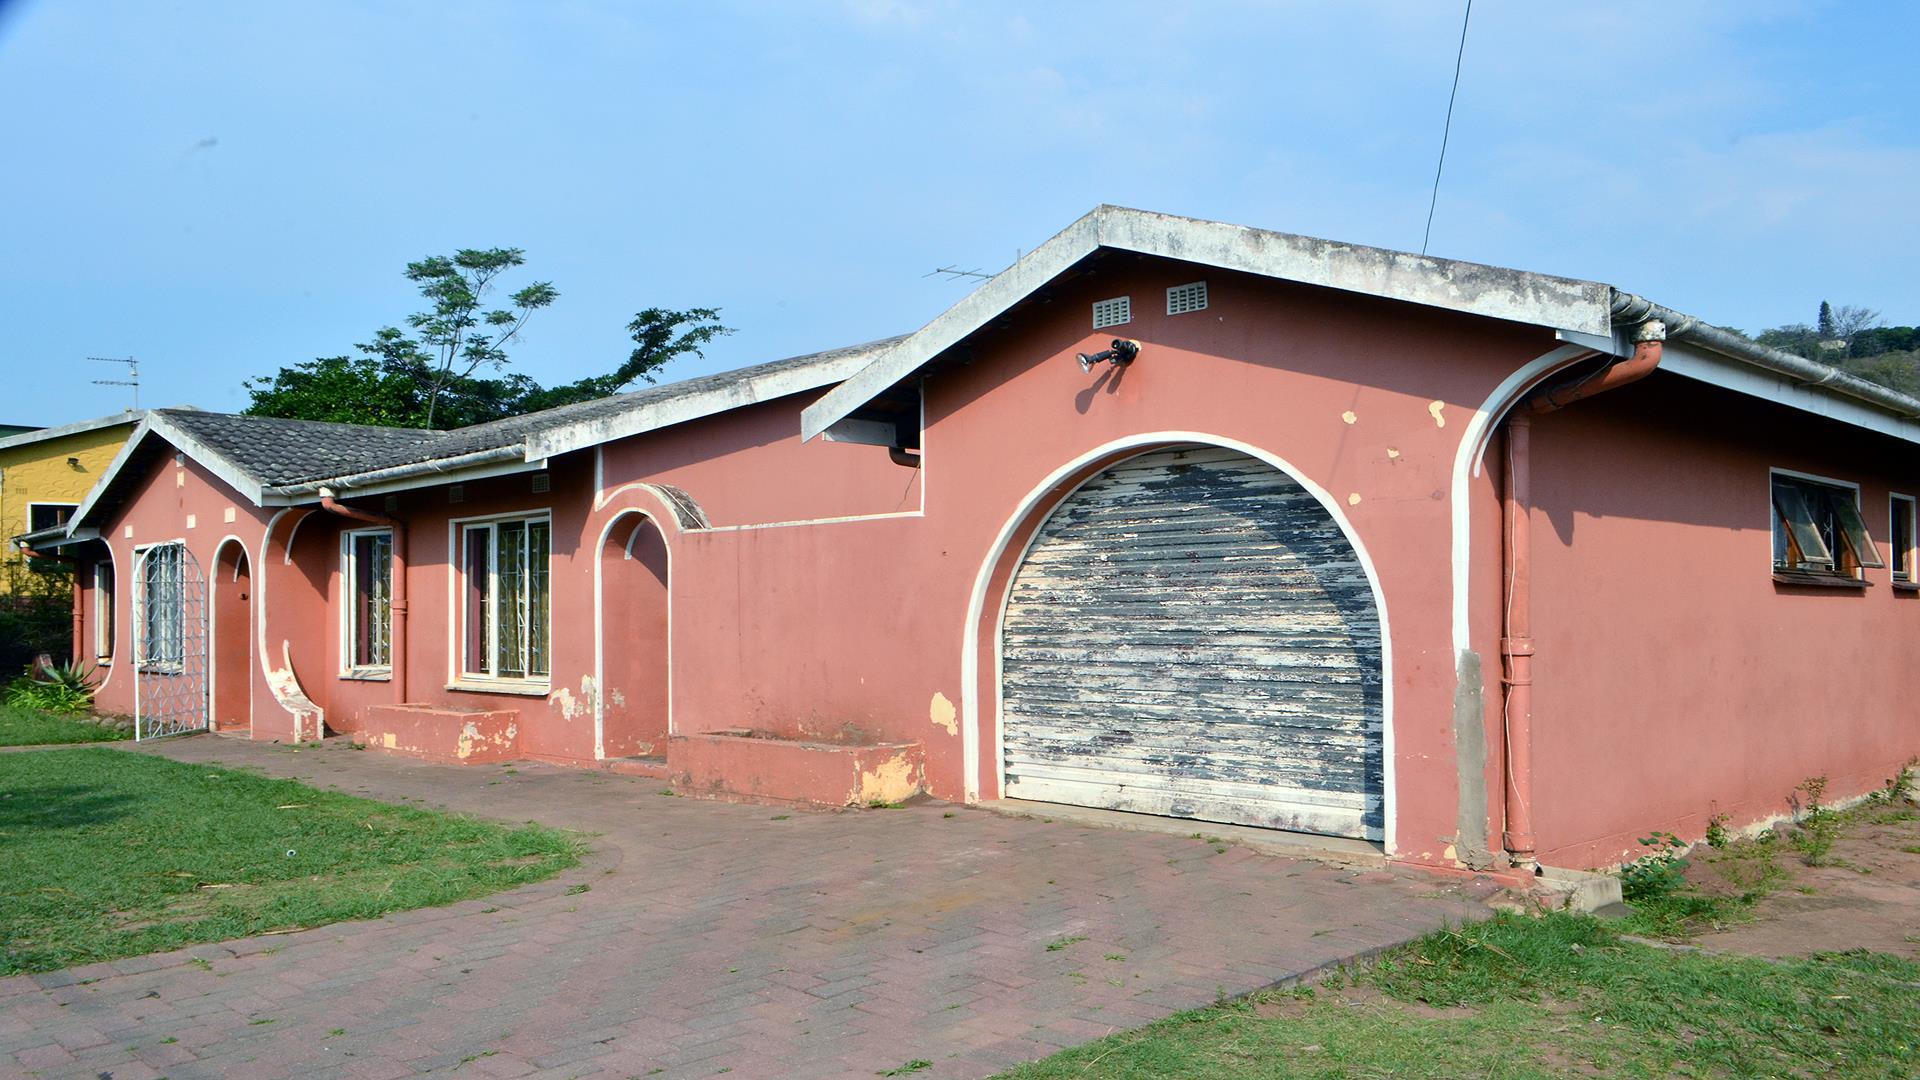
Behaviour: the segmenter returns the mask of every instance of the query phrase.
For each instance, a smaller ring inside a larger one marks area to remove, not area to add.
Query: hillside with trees
[[[1814,323],[1792,323],[1764,330],[1752,336],[1761,344],[1829,365],[1911,395],[1920,396],[1920,328],[1909,326],[1886,326],[1879,312],[1849,305],[1836,307],[1822,301]]]

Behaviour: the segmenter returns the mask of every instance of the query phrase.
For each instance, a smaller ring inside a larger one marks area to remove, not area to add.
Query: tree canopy
[[[244,412],[251,415],[402,427],[455,428],[619,393],[636,381],[652,382],[659,368],[682,355],[700,356],[705,346],[732,330],[720,324],[718,308],[669,309],[650,307],[637,313],[626,326],[634,346],[626,359],[607,373],[548,388],[522,373],[509,371],[509,349],[535,312],[552,304],[560,295],[550,282],[535,281],[507,295],[505,305],[488,306],[502,274],[524,264],[524,252],[514,248],[468,249],[407,264],[405,275],[417,284],[428,308],[406,318],[407,331],[391,325],[377,330],[370,341],[354,345],[356,353],[300,362],[244,384],[252,400]]]
[[[1920,396],[1920,328],[1909,326],[1885,326],[1879,311],[1851,305],[1834,306],[1822,300],[1814,324],[1791,323],[1767,329],[1752,336],[1761,344],[1831,365],[1858,376],[1909,394]]]

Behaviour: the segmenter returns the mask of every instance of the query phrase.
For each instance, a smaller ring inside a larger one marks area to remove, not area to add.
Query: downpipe
[[[1503,844],[1514,867],[1531,872],[1537,868],[1537,843],[1533,818],[1533,667],[1536,649],[1531,627],[1530,448],[1532,419],[1645,378],[1658,368],[1663,356],[1665,333],[1663,322],[1649,319],[1635,330],[1633,355],[1597,371],[1537,388],[1507,419],[1503,476],[1503,606],[1501,650],[1503,664],[1504,814]]]

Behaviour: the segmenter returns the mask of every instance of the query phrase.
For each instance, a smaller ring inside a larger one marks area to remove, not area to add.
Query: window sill
[[[392,681],[392,670],[388,668],[363,668],[342,672],[339,676],[340,680],[357,681]]]
[[[1803,574],[1776,572],[1772,575],[1775,583],[1781,585],[1862,590],[1871,587],[1872,583],[1866,579],[1822,574]]]
[[[551,692],[550,683],[513,680],[456,680],[445,685],[445,689],[452,691],[543,697]]]
[[[1920,582],[1901,580],[1895,580],[1890,583],[1892,588],[1896,591],[1914,593],[1920,593]]]

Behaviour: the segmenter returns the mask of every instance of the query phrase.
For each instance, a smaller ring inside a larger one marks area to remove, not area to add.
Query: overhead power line
[[[1472,0],[1467,0],[1459,40],[1454,76],[1447,109],[1442,142],[1433,185],[1428,215],[1421,250],[1423,255],[1427,252],[1450,133],[1451,121],[1458,89],[1471,12]]]

